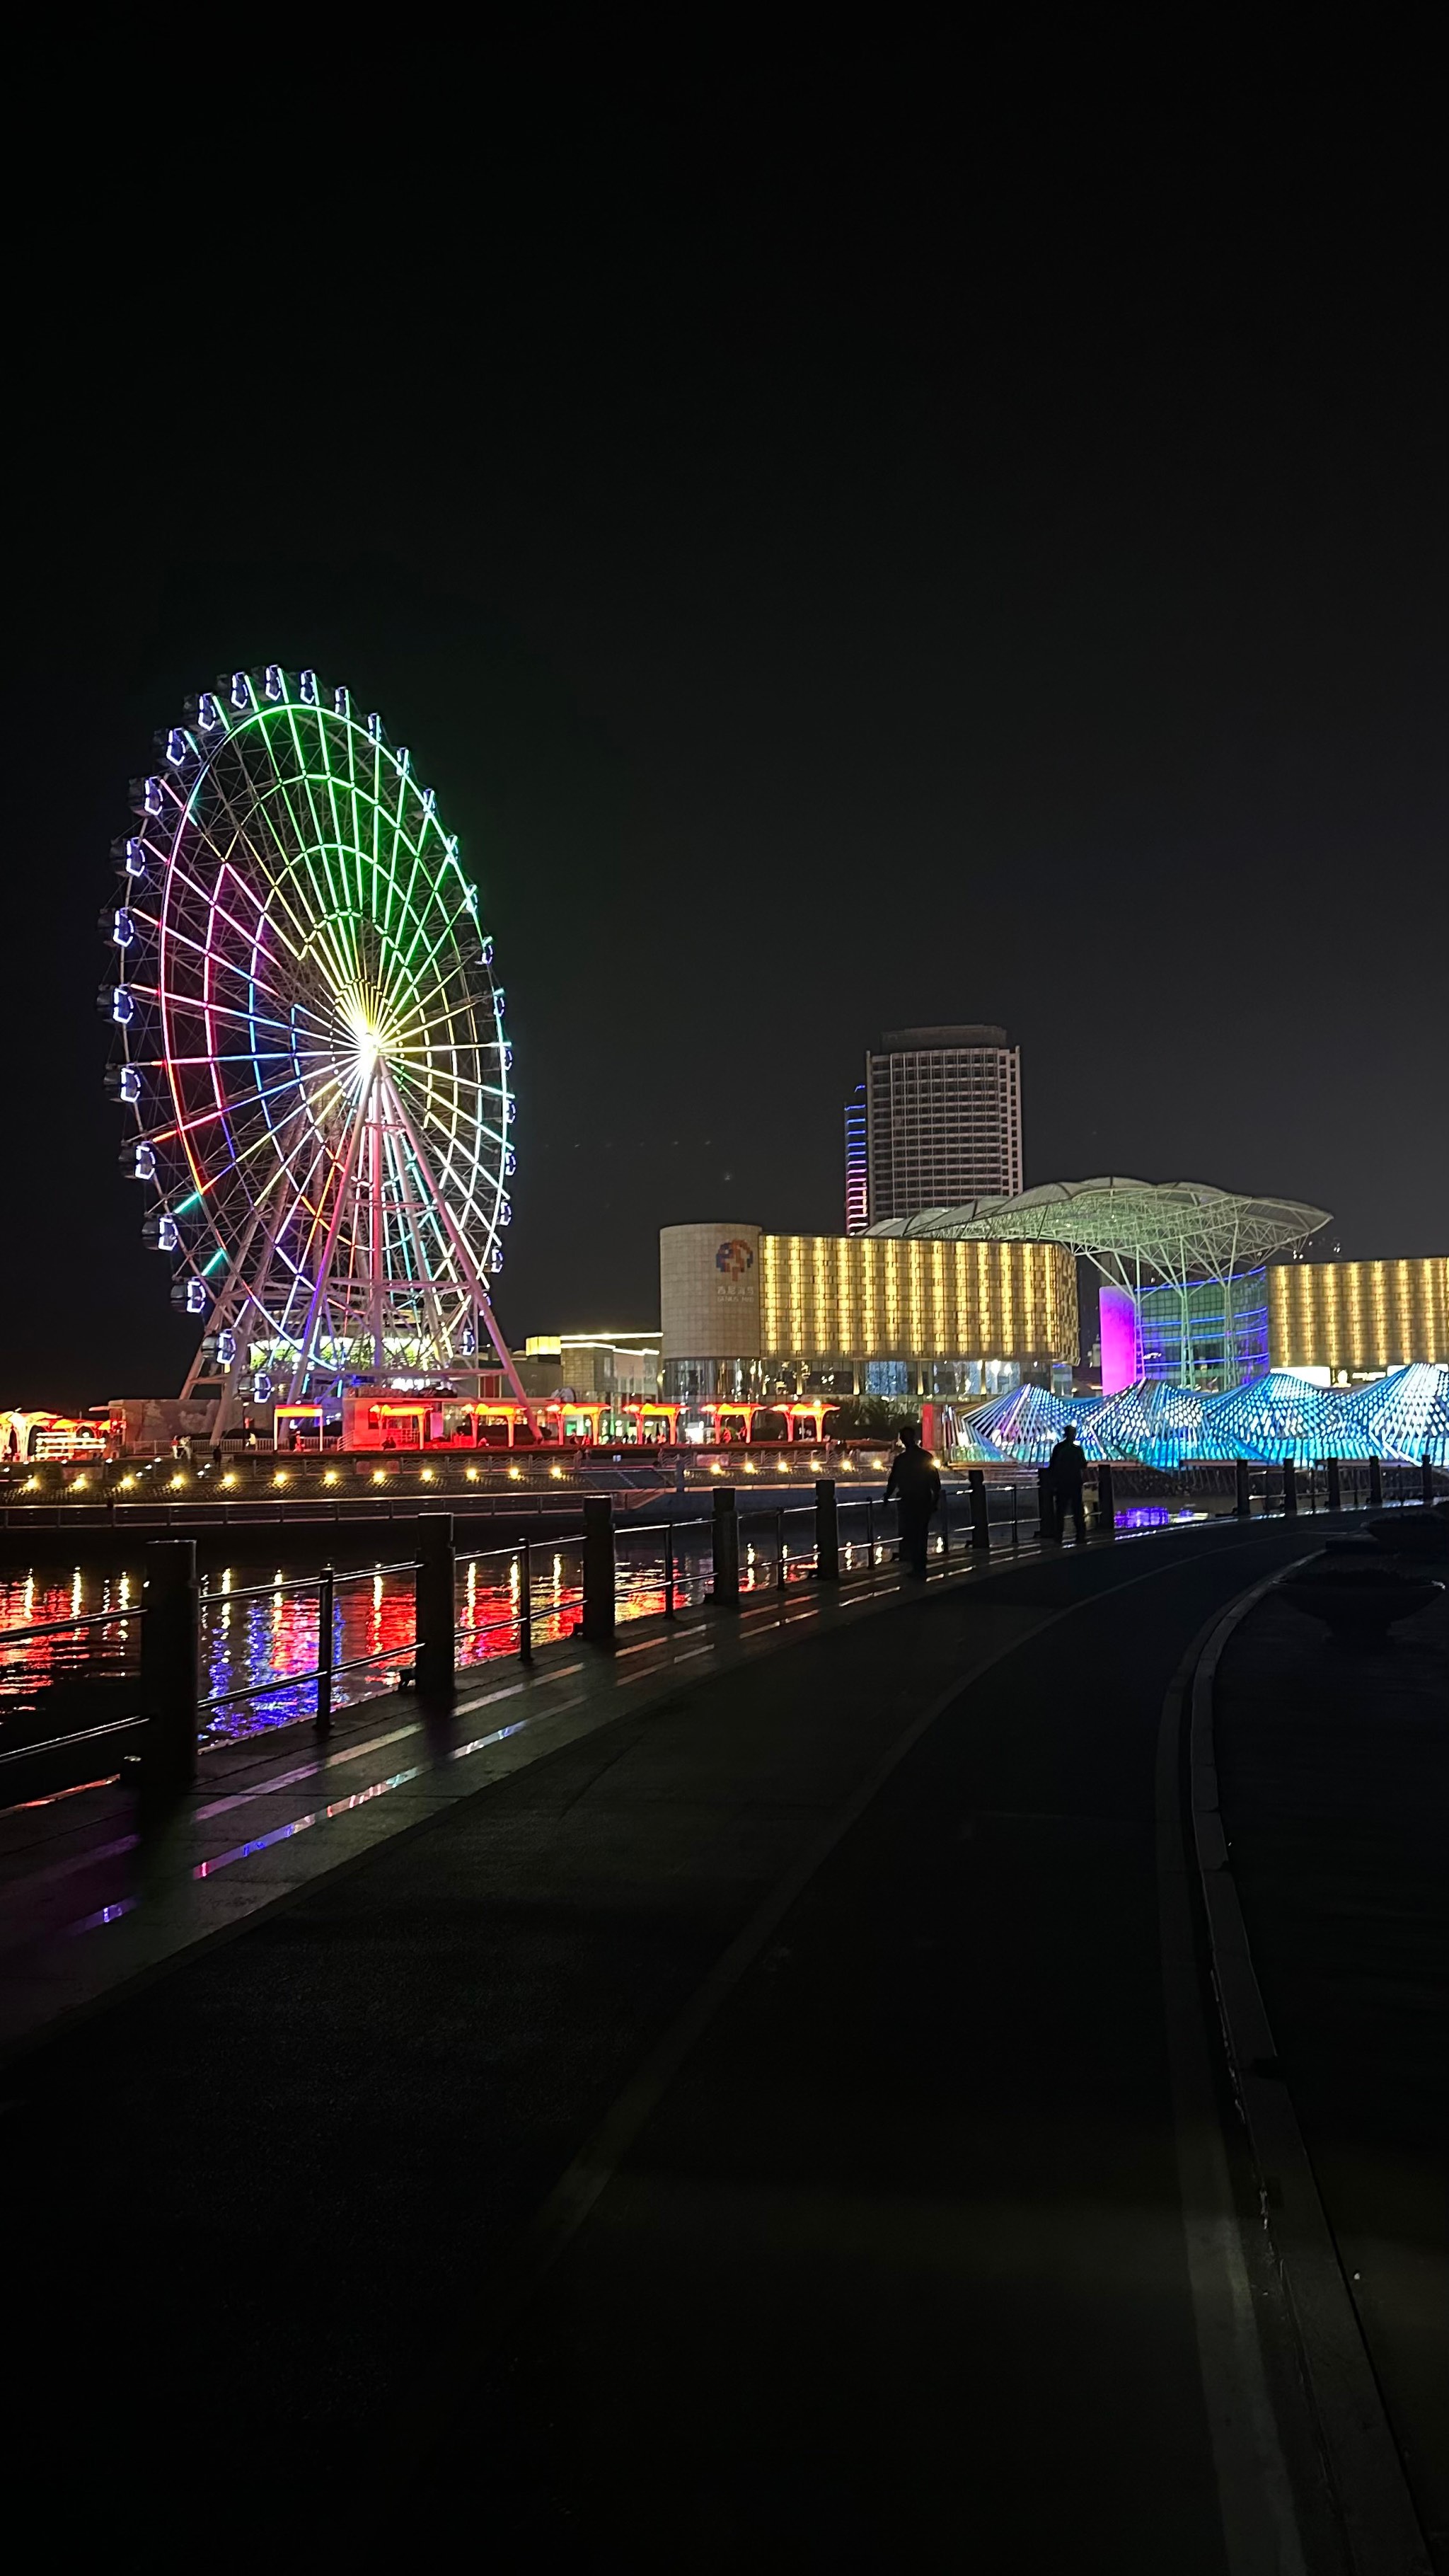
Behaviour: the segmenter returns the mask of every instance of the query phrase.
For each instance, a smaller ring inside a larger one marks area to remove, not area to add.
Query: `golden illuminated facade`
[[[1449,1361],[1449,1256],[1433,1256],[1414,1259],[1277,1264],[1266,1270],[1270,1366],[1327,1368],[1335,1376],[1368,1377],[1414,1361]]]
[[[869,1237],[765,1237],[760,1238],[760,1331],[762,1355],[846,1354],[865,1359],[911,1359],[980,1356],[1074,1359],[1078,1338],[1075,1263],[1055,1245],[1019,1242],[952,1242]]]
[[[927,1393],[995,1392],[1023,1374],[1068,1370],[1079,1352],[1075,1257],[1059,1245],[1012,1241],[952,1241],[864,1236],[775,1236],[736,1221],[668,1227],[661,1233],[661,1314],[666,1381],[679,1397],[814,1383]]]

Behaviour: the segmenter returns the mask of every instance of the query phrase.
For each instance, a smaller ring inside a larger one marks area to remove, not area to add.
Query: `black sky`
[[[58,230],[19,298],[24,468],[7,486],[8,549],[24,665],[13,701],[8,948],[0,1038],[12,1137],[10,1254],[0,1271],[0,1401],[86,1401],[175,1383],[187,1348],[117,1163],[122,1126],[102,1097],[97,923],[127,788],[187,689],[270,658],[345,681],[418,756],[485,892],[516,1044],[519,1169],[500,1311],[509,1334],[656,1321],[658,1225],[701,1215],[830,1230],[840,1222],[840,1104],[883,1025],[998,1018],[1022,1045],[1027,1182],[1113,1170],[1287,1194],[1329,1207],[1344,1253],[1445,1251],[1444,387],[1434,199],[1411,140],[1339,125],[1285,150],[1281,134],[1059,162],[942,137],[889,155],[789,129],[651,154],[618,126],[580,151],[574,126],[417,187],[204,221],[117,197],[99,230]],[[306,261],[268,258],[267,222],[307,243]]]

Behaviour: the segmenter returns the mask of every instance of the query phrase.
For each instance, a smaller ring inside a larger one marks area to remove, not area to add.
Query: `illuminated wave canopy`
[[[1372,1453],[1418,1464],[1427,1452],[1436,1467],[1449,1468],[1449,1363],[1412,1363],[1342,1399],[1344,1412],[1359,1446]]]
[[[1093,1438],[1092,1420],[1098,1408],[1094,1399],[1083,1399],[1072,1405],[1034,1384],[1023,1383],[966,1416],[968,1431],[998,1454],[1023,1463],[1045,1464],[1068,1424],[1076,1424],[1085,1456],[1098,1460],[1105,1454]]]
[[[1342,1402],[1334,1393],[1288,1370],[1275,1370],[1239,1389],[1209,1400],[1204,1408],[1202,1458],[1310,1462],[1345,1455],[1349,1435]]]
[[[514,1162],[512,1054],[477,891],[407,750],[389,744],[377,715],[355,713],[348,691],[272,665],[202,691],[159,743],[155,774],[133,785],[134,825],[115,846],[118,888],[100,923],[113,960],[99,999],[115,1038],[109,1086],[133,1124],[121,1161],[150,1200],[142,1236],[174,1264],[173,1302],[201,1322],[204,1350],[223,1389],[219,1427],[235,1397],[309,1396],[348,1373],[475,1364],[481,1329],[513,1375],[492,1317],[487,1279],[500,1268]]]
[[[1105,1401],[1091,1416],[1092,1436],[1101,1454],[1112,1459],[1129,1459],[1153,1466],[1173,1466],[1204,1457],[1203,1424],[1207,1400],[1192,1391],[1167,1382],[1141,1380]]]

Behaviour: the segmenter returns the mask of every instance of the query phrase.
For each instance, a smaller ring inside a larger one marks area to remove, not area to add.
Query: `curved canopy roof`
[[[1089,1399],[1070,1404],[1031,1382],[1023,1382],[985,1405],[972,1410],[966,1421],[975,1440],[1022,1463],[1045,1464],[1068,1424],[1077,1425],[1084,1456],[1098,1460],[1105,1454],[1094,1440],[1089,1416],[1094,1409]]]
[[[1328,1212],[1302,1203],[1240,1195],[1195,1182],[1150,1183],[1122,1176],[1103,1176],[1079,1181],[1050,1183],[1012,1196],[981,1197],[958,1206],[926,1209],[907,1218],[882,1221],[868,1230],[875,1236],[1048,1241],[1090,1258],[1110,1276],[1132,1287],[1138,1275],[1181,1282],[1208,1276],[1221,1279],[1315,1233],[1329,1221]]]

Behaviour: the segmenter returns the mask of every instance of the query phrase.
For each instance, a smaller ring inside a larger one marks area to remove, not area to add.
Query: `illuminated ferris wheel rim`
[[[101,991],[118,1039],[112,1086],[135,1115],[130,1170],[156,1194],[144,1231],[178,1266],[177,1303],[209,1320],[225,1370],[234,1371],[239,1338],[271,1345],[287,1359],[291,1385],[355,1364],[368,1340],[375,1374],[397,1346],[413,1367],[471,1356],[480,1319],[512,1374],[491,1316],[486,1279],[501,1266],[515,1112],[502,995],[473,886],[406,749],[388,744],[378,716],[357,717],[348,692],[272,665],[197,696],[188,723],[161,735],[162,762],[132,790],[139,825],[116,846],[121,896],[102,921],[119,956],[119,978]]]

